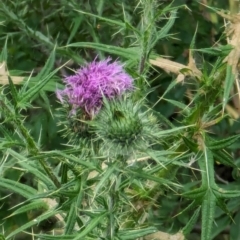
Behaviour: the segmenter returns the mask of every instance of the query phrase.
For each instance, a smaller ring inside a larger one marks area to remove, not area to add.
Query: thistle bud
[[[155,137],[156,129],[158,128],[157,124],[156,119],[146,112],[142,111],[140,104],[136,104],[131,100],[126,98],[112,101],[105,102],[104,106],[92,122],[92,129],[101,143],[101,148],[105,154],[112,155],[129,155],[137,151],[141,151],[148,148],[149,144],[153,141]]]

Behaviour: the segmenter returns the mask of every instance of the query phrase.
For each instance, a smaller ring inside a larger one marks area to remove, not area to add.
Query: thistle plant
[[[223,13],[215,8],[194,3],[180,6],[177,0],[172,2],[151,0],[133,1],[91,1],[87,4],[83,1],[63,1],[54,4],[49,1],[32,2],[31,7],[23,1],[14,2],[2,0],[0,4],[0,22],[2,50],[0,57],[0,104],[1,108],[0,143],[1,156],[0,167],[0,239],[69,239],[104,240],[199,239],[203,240],[238,239],[240,219],[239,158],[239,66],[239,15]],[[210,3],[227,8],[227,2],[214,1]],[[222,32],[222,18],[227,19],[226,32]],[[199,19],[203,14],[206,19],[197,26]],[[206,27],[212,35],[204,32]],[[218,40],[216,32],[222,35]]]

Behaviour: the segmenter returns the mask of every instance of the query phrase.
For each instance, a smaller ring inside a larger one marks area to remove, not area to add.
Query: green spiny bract
[[[92,130],[96,135],[98,140],[100,141],[101,150],[106,154],[110,156],[123,155],[129,155],[146,149],[156,140],[155,136],[158,131],[158,126],[155,118],[149,112],[143,111],[140,103],[135,103],[128,98],[124,98],[116,100],[107,102],[105,100],[104,106],[93,121],[91,122]]]
[[[77,146],[81,143],[85,142],[86,143],[90,143],[93,137],[93,133],[89,131],[89,127],[87,115],[83,113],[84,112],[80,109],[76,110],[74,114],[69,114],[70,110],[70,107],[66,104],[61,108],[60,112],[59,117],[61,121],[59,124],[63,126],[63,130],[64,134],[63,137],[68,138],[70,144],[76,145]]]

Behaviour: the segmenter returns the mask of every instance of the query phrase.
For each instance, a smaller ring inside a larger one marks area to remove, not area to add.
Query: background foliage
[[[224,30],[231,24],[231,32],[238,36],[237,28],[238,18],[230,19],[216,11],[226,10],[233,16],[239,11],[239,2],[235,1],[192,0],[166,1],[119,1],[101,0],[91,1],[79,0],[43,1],[19,0],[15,1],[3,0],[0,3],[0,38],[2,71],[0,81],[3,85],[0,98],[1,108],[1,136],[0,194],[1,202],[0,219],[2,235],[7,239],[33,239],[34,234],[40,234],[35,239],[56,239],[46,236],[49,232],[57,237],[64,230],[66,237],[57,239],[73,239],[73,233],[80,239],[97,239],[96,236],[103,234],[107,225],[106,217],[109,213],[102,211],[97,212],[81,209],[81,214],[92,220],[83,219],[76,214],[75,207],[83,198],[77,191],[92,186],[97,186],[87,197],[101,195],[96,199],[96,205],[109,207],[108,197],[112,195],[104,187],[105,183],[119,184],[123,188],[130,186],[128,195],[121,196],[132,203],[132,221],[125,222],[127,209],[121,216],[116,213],[116,219],[125,223],[114,238],[111,234],[104,239],[137,239],[152,234],[158,230],[160,234],[178,234],[180,240],[184,234],[188,239],[240,239],[239,172],[239,109],[238,84],[234,83],[238,75],[238,67],[230,56],[232,49],[228,42],[234,36]],[[67,139],[62,136],[61,117],[58,110],[61,106],[56,99],[55,91],[64,87],[61,79],[86,62],[94,60],[97,55],[100,60],[110,56],[124,63],[126,70],[135,80],[136,91],[134,98],[139,100],[145,97],[149,107],[160,123],[162,142],[149,154],[151,158],[125,170],[125,165],[108,165],[105,171],[95,158],[90,160],[77,148],[69,147]],[[159,68],[159,63],[152,62],[161,56],[184,65],[181,69]],[[87,180],[87,175],[94,170],[102,173],[91,181]],[[63,171],[73,171],[67,181],[63,180]],[[57,198],[60,208],[54,208],[49,201]],[[174,80],[181,74],[186,74],[185,78],[178,83]],[[77,179],[74,171],[81,172],[81,180]],[[88,226],[77,232],[75,226]],[[49,170],[44,169],[44,160],[50,166]],[[6,76],[5,62],[11,77]],[[19,84],[15,84],[20,76],[23,81]],[[61,215],[63,210],[70,215]],[[51,177],[45,171],[53,172]]]

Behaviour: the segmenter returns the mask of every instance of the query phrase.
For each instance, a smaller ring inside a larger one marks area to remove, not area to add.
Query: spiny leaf
[[[89,233],[107,216],[107,212],[99,214],[97,214],[95,216],[95,218],[94,218],[85,225],[86,226],[85,229],[80,232],[81,233],[76,234],[75,238],[72,239],[75,240],[84,239],[85,235],[86,237],[88,233]]]
[[[226,78],[224,84],[224,89],[223,100],[223,104],[222,109],[224,110],[229,98],[230,92],[233,86],[234,80],[235,80],[235,76],[232,71],[232,66],[228,65],[227,64],[226,74]]]
[[[27,35],[29,35],[37,40],[41,43],[43,43],[43,42],[47,45],[51,47],[53,47],[54,44],[52,43],[48,37],[47,37],[42,33],[31,28],[20,18],[12,11],[9,8],[3,1],[0,1],[0,10],[3,10],[1,11],[5,16],[6,18],[11,19],[14,23],[15,21],[16,26],[21,29],[22,33],[23,32]]]
[[[114,46],[107,45],[105,44],[90,42],[78,42],[76,43],[69,44],[65,47],[70,48],[74,47],[89,48],[96,49],[101,51],[106,52],[117,55],[117,56],[121,56],[127,59],[137,60],[139,57],[139,53],[138,49],[134,48],[125,48]]]
[[[14,107],[16,107],[18,102],[18,94],[15,86],[13,82],[11,77],[9,76],[8,75],[9,87],[11,91],[11,94],[13,102]]]
[[[147,235],[154,233],[158,231],[156,227],[149,227],[147,228],[138,229],[136,230],[134,229],[130,230],[132,229],[126,230],[120,230],[118,234],[117,234],[120,239],[123,240],[130,240],[135,239],[146,236]]]
[[[176,127],[171,129],[159,131],[160,132],[156,133],[158,137],[165,135],[169,135],[167,134],[178,132],[191,127],[195,125],[186,125],[188,126]]]
[[[23,225],[19,227],[8,235],[5,240],[10,239],[17,234],[31,227],[32,226],[33,226],[40,223],[42,221],[49,218],[50,217],[55,215],[59,213],[59,211],[55,210],[51,210],[47,212],[46,212],[34,219]]]
[[[26,213],[33,210],[37,210],[42,209],[46,210],[48,209],[48,205],[46,204],[47,203],[41,200],[36,200],[38,201],[34,201],[29,203],[25,205],[20,207],[16,210],[10,215],[7,217],[11,217],[16,215],[19,214],[26,212]]]
[[[200,188],[189,191],[182,194],[185,197],[191,199],[202,199],[206,193],[207,191],[207,187],[203,187],[201,186]]]
[[[204,145],[203,148],[203,153],[202,157],[198,162],[199,165],[201,170],[202,180],[202,187],[205,187],[207,190],[204,196],[203,195],[202,208],[202,232],[201,239],[204,240],[210,240],[211,238],[211,232],[212,226],[214,219],[215,208],[216,202],[216,197],[214,193],[213,194],[213,190],[216,186],[215,180],[214,177],[214,169],[213,165],[214,165],[212,152]]]
[[[163,178],[162,178],[152,175],[146,171],[139,170],[139,168],[136,172],[130,169],[125,170],[128,171],[131,176],[145,179],[151,180],[158,183],[162,184],[168,187],[168,186],[181,187],[181,185],[175,183],[170,180]]]
[[[227,166],[234,167],[232,168],[237,168],[237,167],[233,161],[233,160],[232,156],[228,154],[228,153],[223,150],[221,151],[222,150],[214,151],[216,150],[212,151],[215,161],[219,162]]]
[[[163,101],[164,100],[181,109],[182,110],[187,111],[185,112],[189,112],[189,107],[183,103],[181,102],[170,99],[165,99],[164,97]]]
[[[35,236],[39,238],[37,239],[52,240],[70,240],[74,239],[74,236],[76,235],[62,235],[56,236],[58,235],[53,236],[55,235],[40,234],[36,234]]]
[[[205,195],[202,204],[202,230],[201,239],[204,240],[210,240],[211,238],[211,232],[214,220],[215,207],[216,203],[216,198],[212,191],[209,188]]]
[[[32,173],[40,180],[44,183],[45,183],[48,188],[51,189],[55,189],[53,182],[44,174],[35,167],[37,166],[33,166],[32,163],[29,163],[30,160],[17,152],[11,149],[7,149],[8,153],[13,157],[18,160],[17,163],[25,169]]]
[[[230,230],[230,239],[234,240],[234,239],[238,240],[236,239],[240,239],[240,227],[239,229],[240,223],[240,212],[238,211],[235,216],[234,219],[234,223],[231,225]],[[226,224],[225,226],[227,226]]]
[[[77,216],[77,209],[76,198],[73,199],[75,200],[73,200],[69,209],[68,212],[66,223],[64,234],[71,234],[73,231],[75,224]]]
[[[182,136],[182,138],[187,147],[193,152],[197,152],[198,150],[198,144],[197,146],[196,142],[191,141],[190,139],[184,136]]]
[[[20,161],[18,161],[18,164],[24,168],[26,170],[32,173],[35,177],[41,181],[46,185],[48,189],[52,190],[55,189],[55,186],[51,180],[43,172],[38,169],[36,164],[33,164],[28,161],[24,160],[25,161],[21,161],[20,158],[18,158]],[[24,157],[22,156],[23,158],[21,159],[24,159]]]
[[[94,188],[94,195],[93,199],[97,196],[100,190],[105,186],[106,186],[106,181],[108,181],[110,177],[114,172],[117,168],[116,169],[117,163],[116,161],[114,164],[110,166],[106,169],[105,170],[101,175],[101,178],[97,185]]]
[[[119,26],[125,28],[125,24],[121,21],[118,21],[107,18],[100,16],[90,13],[84,12],[85,11],[75,10],[76,11],[82,14],[88,15],[89,16],[94,17],[106,22]]]
[[[195,225],[198,219],[201,207],[198,207],[197,210],[194,211],[194,213],[188,222],[184,227],[182,230],[182,231],[185,236],[191,232]]]
[[[79,192],[77,196],[73,201],[70,207],[70,210],[68,214],[65,229],[65,233],[63,234],[70,234],[73,232],[75,224],[76,223],[79,212],[78,208],[80,208],[82,203],[83,195],[84,192],[83,187],[85,185],[86,179],[85,175],[82,175],[81,179]]]
[[[46,62],[44,66],[41,70],[36,77],[38,81],[40,81],[44,78],[49,74],[50,74],[52,69],[53,69],[55,61],[55,48],[54,48]]]
[[[7,46],[8,37],[6,37],[5,43],[3,48],[2,49],[0,56],[0,63],[7,62],[8,53]]]
[[[240,135],[233,135],[235,136],[231,136],[231,137],[219,140],[215,140],[209,137],[207,139],[207,147],[211,150],[219,150],[227,147],[231,145],[235,142],[237,141],[240,136]]]
[[[217,188],[219,189],[214,189],[214,194],[219,197],[221,198],[225,198],[229,199],[231,198],[240,197],[240,191],[238,190],[226,190],[222,188]]]
[[[36,195],[37,191],[34,189],[26,185],[20,183],[13,180],[2,178],[0,178],[0,186],[9,190],[15,191],[14,192],[19,194],[26,198],[29,198],[35,195]]]
[[[69,160],[81,165],[84,166],[90,170],[96,170],[100,172],[101,172],[101,169],[100,169],[96,166],[90,162],[85,159],[83,160],[74,156],[70,154],[66,154],[62,151],[53,150],[55,151],[43,152],[42,155],[37,156],[39,157],[35,157],[32,159],[36,159],[44,157],[60,157],[60,156],[66,159],[66,163],[70,162],[69,161]],[[60,160],[61,162],[61,159]]]
[[[157,36],[155,40],[155,41],[151,44],[153,48],[154,46],[160,39],[165,38],[172,27],[176,19],[177,12],[178,11],[174,10],[170,12],[172,13],[171,14],[168,21],[163,27],[157,34]]]
[[[216,202],[219,207],[228,215],[231,216],[231,214],[229,210],[228,210],[226,205],[223,199],[219,197],[218,193],[217,196],[214,191],[212,192],[215,194],[216,198]]]
[[[198,26],[197,24],[195,31],[190,45],[190,49],[191,53],[190,53],[192,56],[192,52],[195,47],[196,38],[197,34]]]
[[[48,82],[63,66],[61,66],[50,73],[46,76],[33,87],[31,88],[26,92],[21,92],[21,98],[19,95],[19,99],[18,106],[25,106],[25,104],[32,100],[33,97],[45,86]]]
[[[153,106],[153,107],[157,105],[165,96],[168,92],[172,90],[177,84],[178,86],[178,82],[175,80],[171,82],[164,93],[163,94],[159,99]],[[158,60],[171,61],[166,59],[161,58],[157,58],[156,60],[151,60],[150,58],[150,63],[156,66],[160,66],[158,65],[158,61],[157,60],[160,59]],[[178,70],[182,68],[180,67],[176,69],[177,73],[180,71]],[[169,66],[169,64],[165,64],[168,66]],[[175,66],[172,67],[175,69]],[[173,71],[174,73],[175,71],[175,70]],[[167,70],[169,69],[164,69]]]
[[[235,225],[232,221],[229,216],[222,216],[222,217],[214,221],[214,224],[212,230],[211,239],[216,239],[217,236],[221,236],[222,230],[223,232],[226,228],[226,226],[233,225]],[[229,238],[232,239],[240,239],[240,238],[235,236],[237,238]]]
[[[10,141],[14,141],[14,138],[13,135],[9,132],[10,131],[1,125],[0,126],[0,131],[4,136],[4,138]]]
[[[202,178],[202,186],[206,186],[208,189],[216,186],[214,178],[214,168],[213,155],[211,151],[205,146],[204,147],[203,154],[202,158],[198,161],[199,166],[200,166]]]
[[[194,49],[194,51],[205,53],[212,55],[224,57],[228,55],[231,51],[233,49],[232,45],[226,44],[228,45],[223,45],[218,47],[206,48],[198,49]]]
[[[178,212],[177,216],[181,214],[186,213],[188,211],[196,209],[196,206],[200,204],[202,202],[195,200],[193,200],[190,204],[179,213]]]
[[[72,40],[76,34],[84,18],[84,16],[83,15],[79,15],[79,16],[74,18],[73,20],[72,18],[72,24],[70,24],[74,26],[72,27],[71,28],[71,32],[68,39],[67,44],[69,44]]]

